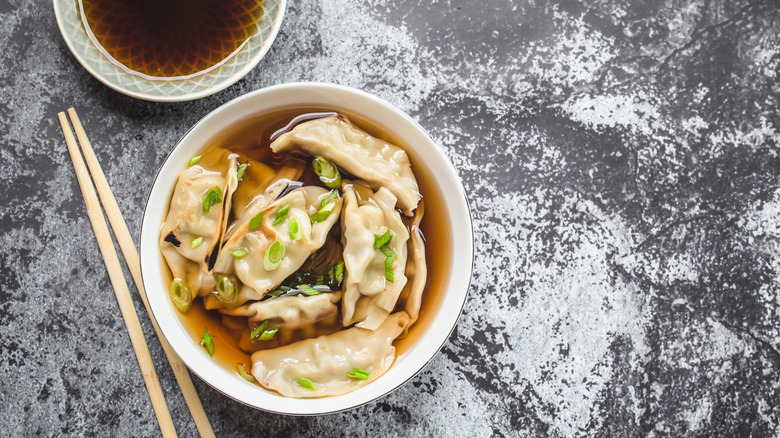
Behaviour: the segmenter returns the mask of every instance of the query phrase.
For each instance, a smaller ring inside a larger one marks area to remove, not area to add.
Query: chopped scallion
[[[192,166],[196,164],[200,161],[201,157],[201,155],[196,155],[191,158],[189,162],[189,166]]]
[[[304,387],[305,388],[312,390],[316,390],[316,386],[314,385],[312,381],[304,377],[295,376],[300,385]]]
[[[222,192],[220,186],[214,186],[207,192],[202,201],[202,204],[204,212],[209,213],[212,206],[222,200]]]
[[[323,183],[330,188],[339,188],[341,185],[341,176],[338,168],[323,157],[317,155],[312,162],[313,168],[315,172]]]
[[[277,297],[283,294],[291,289],[289,286],[279,286],[278,288],[273,291],[270,292],[266,295],[273,297]]]
[[[374,249],[378,249],[390,243],[393,237],[393,233],[388,229],[384,234],[380,235],[374,234]]]
[[[297,289],[303,291],[306,295],[311,296],[320,294],[320,292],[315,289],[311,286],[307,284],[301,284],[297,286]]]
[[[236,172],[237,180],[241,181],[244,175],[246,169],[248,165],[248,162],[244,162],[238,166],[237,173]]]
[[[220,275],[217,280],[216,288],[217,290],[217,296],[222,302],[227,303],[234,302],[238,295],[237,292],[236,282],[231,276],[225,275]]]
[[[331,211],[329,210],[321,210],[316,213],[310,217],[311,223],[314,223],[324,221],[330,215]]]
[[[261,212],[251,218],[249,224],[249,230],[252,230],[258,227],[262,224],[263,214],[262,212]]]
[[[237,370],[240,376],[246,380],[251,383],[255,382],[255,378],[250,374],[247,373],[245,369],[245,365],[241,362],[237,363]]]
[[[392,283],[394,282],[393,266],[392,266],[396,258],[396,254],[394,250],[388,246],[384,246],[379,249],[386,256],[384,264],[385,270],[385,278]]]
[[[302,229],[299,224],[295,217],[291,217],[288,223],[289,229],[289,236],[291,240],[297,240],[301,239],[303,233]]]
[[[177,278],[173,280],[170,286],[170,293],[171,299],[177,309],[183,313],[187,313],[191,306],[193,297],[192,296],[190,288],[181,280]]]
[[[287,214],[289,210],[289,205],[286,205],[286,206],[282,208],[278,211],[275,219],[272,224],[274,226],[281,224],[286,218]]]
[[[197,248],[197,247],[201,245],[203,241],[203,237],[201,236],[198,237],[192,240],[191,245],[191,249]]]
[[[353,378],[360,380],[366,380],[369,378],[370,372],[366,370],[358,368],[353,368],[353,370],[346,373],[347,378],[348,377]]]
[[[336,190],[331,190],[328,195],[327,197],[322,200],[320,205],[320,209],[322,209],[325,207],[332,201],[338,197],[338,191]]]
[[[205,327],[205,331],[200,343],[201,345],[205,347],[210,356],[213,356],[215,345],[214,347],[213,339],[214,337],[210,335],[207,329]]]
[[[253,330],[251,331],[250,336],[250,340],[254,339],[256,337],[261,333],[266,330],[266,329],[268,325],[268,321],[266,320],[261,324]]]
[[[344,272],[344,262],[343,260],[336,265],[335,270],[335,279],[339,285],[343,280]]]
[[[285,253],[285,248],[283,244],[279,241],[275,241],[269,248],[264,259],[264,265],[265,269],[269,271],[274,270],[278,267]]]
[[[263,331],[264,332],[260,335],[259,340],[263,341],[267,341],[272,339],[275,335],[279,329],[278,325],[271,327]]]
[[[231,256],[235,258],[241,258],[247,255],[248,251],[243,248],[239,248],[231,252],[230,253]]]

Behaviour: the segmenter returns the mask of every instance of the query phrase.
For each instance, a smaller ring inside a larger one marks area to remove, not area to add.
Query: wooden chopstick
[[[176,437],[177,435],[155,371],[150,353],[144,337],[138,317],[135,311],[125,279],[93,186],[64,112],[60,112],[58,115],[81,190],[85,201],[87,213],[91,223],[103,258],[126,326],[163,436],[168,437]]]
[[[185,365],[162,335],[156,321],[151,313],[142,282],[139,257],[136,247],[99,163],[84,129],[74,108],[69,108],[68,112],[84,156],[104,209],[111,225],[127,264],[159,340],[167,357],[201,437],[206,438],[216,437]]]

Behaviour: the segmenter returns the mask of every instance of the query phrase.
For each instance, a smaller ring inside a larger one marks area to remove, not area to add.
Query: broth
[[[446,271],[450,265],[451,251],[448,240],[449,223],[439,190],[432,174],[419,163],[413,149],[402,143],[398,137],[379,125],[346,111],[335,110],[345,115],[357,126],[374,136],[401,147],[408,153],[423,198],[424,212],[420,228],[424,236],[428,274],[418,319],[404,338],[395,339],[396,359],[406,353],[431,323],[429,316],[440,303],[446,283]],[[209,159],[210,152],[224,148],[267,165],[270,169],[256,169],[250,172],[249,167],[242,182],[270,178],[265,172],[283,165],[303,168],[300,178],[306,185],[319,185],[319,181],[308,164],[310,158],[301,153],[290,152],[275,155],[269,148],[275,133],[286,128],[291,129],[291,121],[298,123],[314,118],[334,114],[334,108],[290,108],[269,113],[237,123],[234,128],[220,134],[210,141],[203,153],[204,162]],[[205,327],[214,338],[215,349],[213,358],[232,372],[236,372],[236,363],[245,363],[247,372],[251,369],[250,354],[242,349],[246,342],[241,342],[241,335],[246,337],[250,328],[246,317],[232,317],[226,324],[221,313],[216,310],[205,310],[201,298],[196,298],[187,314],[179,313],[184,326],[196,344],[200,342]],[[335,245],[341,248],[338,222],[333,228],[324,247]],[[261,344],[255,340],[256,348],[275,348],[279,343]],[[414,279],[410,277],[400,297],[405,296]],[[172,279],[169,269],[163,260],[163,266],[168,282]],[[319,256],[303,265],[316,264],[323,255]],[[404,303],[399,301],[395,310],[402,310]],[[319,335],[332,333],[327,327]],[[401,215],[408,227],[410,218]],[[235,215],[231,213],[228,223],[232,222]],[[247,203],[248,199],[238,200],[233,201]],[[339,327],[341,318],[339,305]]]
[[[82,0],[86,22],[100,46],[117,62],[135,72],[152,77],[169,78],[193,75],[213,67],[233,54],[254,32],[257,21],[262,17],[263,1],[253,0]]]

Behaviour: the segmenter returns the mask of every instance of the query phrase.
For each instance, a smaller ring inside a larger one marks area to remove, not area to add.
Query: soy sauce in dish
[[[84,24],[98,48],[129,72],[155,79],[185,79],[210,70],[229,58],[251,37],[262,14],[263,0],[80,0],[83,11]]]

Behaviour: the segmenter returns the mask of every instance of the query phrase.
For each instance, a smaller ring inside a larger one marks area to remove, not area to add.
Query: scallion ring
[[[285,248],[283,244],[279,241],[275,241],[269,248],[264,259],[264,266],[267,271],[271,271],[276,269],[279,265],[284,256],[285,252]]]
[[[313,169],[320,179],[327,187],[335,189],[341,187],[341,176],[337,167],[322,156],[316,156],[312,163]]]
[[[199,246],[203,243],[203,237],[201,236],[198,237],[192,240],[191,245],[191,249],[197,248]]]
[[[229,304],[235,302],[238,296],[237,289],[236,280],[232,276],[226,275],[219,275],[217,279],[216,286],[217,292],[216,294],[220,301],[224,303]]]
[[[291,217],[288,222],[289,230],[289,236],[291,240],[300,240],[303,234],[303,230],[295,217]]]
[[[255,382],[255,378],[250,374],[247,373],[245,369],[245,365],[241,362],[237,363],[237,370],[240,376],[246,380],[247,381],[251,383]]]
[[[170,285],[170,296],[173,303],[178,310],[183,313],[187,313],[191,306],[193,298],[189,286],[184,283],[181,279],[175,278]]]

